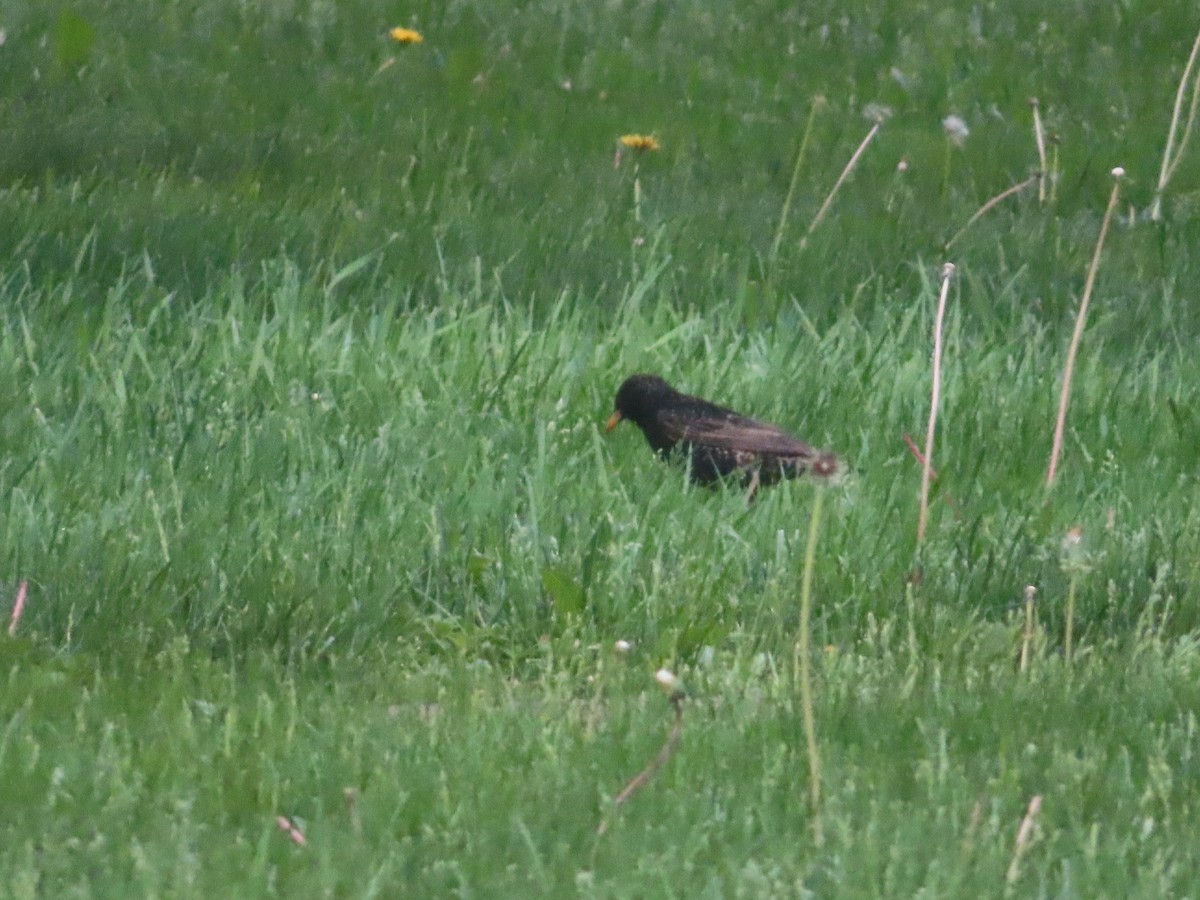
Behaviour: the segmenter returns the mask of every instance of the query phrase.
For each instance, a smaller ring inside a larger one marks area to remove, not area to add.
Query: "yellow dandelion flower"
[[[394,27],[388,33],[390,38],[400,44],[415,44],[422,43],[424,40],[422,33],[412,29],[401,27]]]
[[[620,137],[619,141],[622,146],[641,152],[651,151],[655,151],[659,150],[661,146],[659,141],[652,135],[632,134],[627,134]]]

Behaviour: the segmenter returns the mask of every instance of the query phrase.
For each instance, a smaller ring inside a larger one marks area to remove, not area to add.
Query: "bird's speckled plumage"
[[[610,430],[621,420],[628,419],[640,428],[652,448],[663,458],[679,453],[687,455],[692,480],[707,485],[728,476],[738,475],[754,492],[760,486],[805,474],[827,478],[839,473],[839,464],[836,455],[815,448],[774,425],[760,422],[703,399],[678,392],[658,375],[638,374],[627,378],[617,391],[614,413],[607,423]]]

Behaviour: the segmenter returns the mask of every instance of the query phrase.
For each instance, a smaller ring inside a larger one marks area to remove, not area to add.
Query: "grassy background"
[[[0,105],[9,138],[0,144],[0,587],[6,600],[28,578],[30,605],[15,639],[1,639],[0,894],[26,896],[705,895],[1154,897],[1188,893],[1195,882],[1200,522],[1195,512],[1200,320],[1188,293],[1200,277],[1200,163],[1186,157],[1168,193],[1163,222],[1146,221],[1176,85],[1198,24],[1188,3],[1089,4],[743,3],[734,16],[702,3],[525,3],[505,10],[469,0],[382,10],[369,3],[162,3],[137,20],[118,2],[3,7]],[[812,486],[775,488],[749,511],[740,493],[699,491],[651,458],[635,430],[600,433],[618,383],[640,369],[784,425],[849,458],[855,473],[829,496],[816,571],[817,719],[825,765],[825,847],[812,846],[794,652],[801,556]],[[935,274],[946,242],[981,204],[1036,168],[1029,97],[1060,141],[1054,202],[1028,191],[995,209],[957,242],[931,535],[916,553],[918,467],[902,441],[925,427]],[[1050,496],[1042,489],[1063,354],[1116,164],[1131,173],[1104,260],[1074,388],[1062,478]],[[691,689],[680,752],[595,843],[610,800],[663,742],[671,717],[649,674],[666,663]],[[867,103],[893,111],[827,219],[802,249],[798,240],[868,126]],[[1070,526],[1084,529],[1073,664],[1061,652],[1069,567],[1061,544]],[[1040,588],[1033,662],[1017,673],[1019,601],[1025,584]],[[820,104],[778,257],[770,249],[812,104]],[[1006,881],[1018,825],[1033,794],[1044,804],[1014,882]],[[617,135],[652,131],[663,150],[613,166]],[[421,29],[425,43],[401,48],[385,37],[393,24]],[[276,815],[294,816],[309,838],[301,849],[276,828]],[[950,113],[972,128],[960,149],[941,132]]]

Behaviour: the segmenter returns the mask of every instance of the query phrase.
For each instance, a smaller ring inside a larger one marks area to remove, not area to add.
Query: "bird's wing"
[[[689,416],[666,412],[659,415],[660,424],[676,440],[718,448],[782,456],[812,456],[816,452],[810,445],[777,427],[730,412],[717,416]]]

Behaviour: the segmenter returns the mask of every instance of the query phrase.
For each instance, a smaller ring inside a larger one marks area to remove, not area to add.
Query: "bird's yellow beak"
[[[620,422],[623,418],[622,414],[618,411],[616,411],[607,419],[605,431],[610,433]]]

